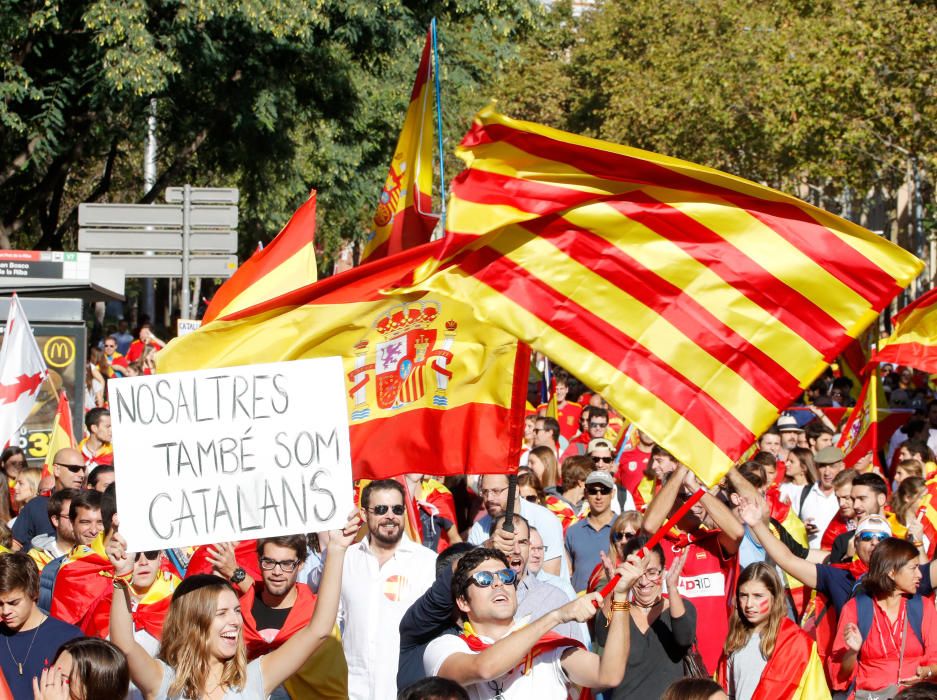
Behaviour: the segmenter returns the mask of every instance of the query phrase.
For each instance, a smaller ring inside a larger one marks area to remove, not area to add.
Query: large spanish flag
[[[904,308],[893,317],[893,332],[889,337],[880,341],[877,360],[906,366],[930,373],[937,373],[937,289],[932,289]]]
[[[378,291],[439,252],[441,240],[347,271],[243,312],[232,314],[202,326],[198,331],[172,341],[156,358],[160,373],[337,355],[344,358],[354,477],[376,479],[418,470],[440,474],[502,472],[517,466],[523,429],[529,350],[503,331],[475,320],[470,305],[436,293],[383,295]]]
[[[490,107],[480,112],[457,152],[469,166],[454,180],[447,218],[447,245],[441,258],[427,262],[401,285],[472,302],[478,319],[495,324],[566,367],[712,485],[801,392],[921,270],[923,264],[912,255],[856,225],[775,190],[695,164],[503,117]]]
[[[874,464],[881,468],[878,452],[878,405],[879,383],[877,375],[877,366],[871,366],[869,370],[856,404],[852,409],[846,424],[843,429],[837,446],[841,448],[846,456],[846,466],[851,467],[860,459],[871,452]]]
[[[427,35],[406,115],[390,167],[361,257],[361,264],[428,242],[439,218],[432,214],[432,196],[433,166],[432,153],[434,130],[432,87],[430,81],[431,29]]]
[[[271,298],[306,286],[317,280],[317,271],[314,244],[316,213],[316,192],[312,191],[306,202],[298,209],[280,232],[266,247],[260,248],[218,289],[208,306],[202,320],[205,324],[219,317],[242,311]]]
[[[66,393],[63,389],[59,395],[59,400],[49,440],[47,452],[43,468],[43,479],[52,477],[52,463],[57,452],[62,449],[75,448],[76,444],[72,423],[70,407]]]

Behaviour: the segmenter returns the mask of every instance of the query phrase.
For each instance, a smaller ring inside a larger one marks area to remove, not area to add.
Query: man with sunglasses
[[[577,593],[587,590],[590,575],[601,560],[601,553],[607,550],[611,528],[615,515],[611,507],[615,484],[610,472],[595,470],[587,476],[585,483],[585,493],[589,511],[587,517],[569,526],[565,536],[565,549],[572,568],[571,584]]]
[[[590,408],[586,432],[582,432],[571,441],[568,447],[562,454],[562,460],[570,456],[588,454],[588,447],[591,441],[604,438],[609,425],[609,415],[608,410],[594,406]]]
[[[611,502],[611,509],[616,515],[629,510],[636,510],[636,504],[631,492],[615,483],[614,474],[617,468],[614,459],[614,448],[611,442],[603,437],[591,440],[588,446],[588,454],[595,470],[607,472],[613,479],[614,485]]]
[[[515,617],[517,607],[516,576],[502,553],[494,549],[478,548],[461,558],[452,579],[452,596],[464,622],[461,635],[442,635],[429,644],[424,654],[424,670],[427,675],[448,678],[464,686],[473,700],[504,700],[566,697],[569,683],[585,688],[604,688],[616,686],[624,676],[629,648],[628,591],[647,566],[647,559],[632,558],[617,568],[621,577],[611,597],[607,643],[601,656],[589,652],[573,640],[549,633],[557,625],[573,621],[584,622],[594,617],[600,596],[596,593],[580,597],[526,625],[518,624]]]
[[[369,532],[365,538],[348,548],[345,556],[338,618],[342,631],[342,641],[348,666],[348,697],[354,700],[396,700],[396,679],[400,645],[399,624],[408,607],[423,594],[435,580],[435,552],[409,539],[404,533],[405,497],[403,486],[394,479],[371,481],[361,492],[360,507]]]
[[[13,549],[17,551],[28,545],[36,535],[56,535],[56,530],[48,515],[48,497],[36,496],[25,505],[12,525]],[[71,448],[65,448],[58,451],[53,458],[52,472],[55,482],[53,492],[68,489],[81,490],[85,479],[85,464],[81,453]]]
[[[865,473],[856,475],[852,483],[850,494],[855,521],[861,521],[867,517],[873,515],[885,517],[884,508],[887,501],[887,485],[882,477],[874,473]],[[828,563],[833,564],[847,563],[853,558],[853,542],[855,535],[855,531],[847,531],[834,538]]]

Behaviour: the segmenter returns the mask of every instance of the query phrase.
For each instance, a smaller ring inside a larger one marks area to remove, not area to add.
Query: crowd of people
[[[827,374],[809,388],[804,407],[784,414],[720,484],[706,488],[691,470],[566,373],[557,372],[553,400],[529,411],[519,464],[479,476],[416,473],[355,485],[357,507],[341,530],[161,551],[130,552],[119,528],[115,489],[142,486],[115,483],[106,383],[147,358],[159,341],[143,328],[135,339],[125,330],[105,338],[93,373],[101,377],[80,444],[57,452],[46,478],[13,446],[0,455],[10,494],[0,501],[0,699],[72,700],[102,698],[440,700],[580,697],[706,699],[937,698],[936,530],[927,515],[937,478],[937,401],[903,369],[885,375],[892,396],[913,407],[881,455],[846,455],[836,445],[842,424],[823,409],[850,403],[848,384]],[[703,494],[689,510],[680,506],[700,490]]]

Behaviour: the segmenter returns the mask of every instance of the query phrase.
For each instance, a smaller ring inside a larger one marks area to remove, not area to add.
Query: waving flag
[[[904,308],[893,317],[893,333],[887,338],[880,341],[877,359],[880,363],[888,362],[909,367],[930,373],[937,373],[937,289],[932,289]]]
[[[71,413],[67,396],[64,390],[60,392],[58,405],[53,423],[43,470],[43,479],[52,476],[52,463],[57,452],[62,449],[75,448],[76,444],[71,417]]]
[[[37,399],[41,386],[48,374],[48,370],[18,297],[15,292],[11,298],[7,322],[0,351],[0,447],[6,445],[15,435],[27,418]]]
[[[211,322],[192,333],[174,340],[156,356],[160,373],[337,355],[344,359],[354,478],[378,479],[414,471],[415,465],[432,465],[434,474],[504,472],[517,466],[523,429],[529,350],[503,331],[475,320],[470,305],[438,294],[384,295],[379,291],[439,251],[441,240],[337,274],[292,294],[276,297],[267,304]]]
[[[880,460],[878,456],[878,386],[877,367],[871,367],[856,404],[852,410],[844,427],[837,445],[844,453],[846,466],[850,467],[871,451],[873,458],[873,463],[881,468]]]
[[[316,214],[316,192],[312,191],[308,199],[293,215],[288,223],[265,248],[259,242],[257,251],[217,291],[208,306],[202,321],[206,323],[219,317],[245,310],[256,304],[269,300],[272,296],[284,294],[309,285],[317,279],[316,259],[314,245]]]
[[[400,287],[443,294],[472,304],[477,318],[500,327],[566,367],[710,484],[718,480],[803,388],[837,356],[919,272],[923,264],[912,255],[856,225],[782,193],[709,168],[504,117],[489,107],[481,112],[457,152],[468,166],[454,181],[448,211],[446,249],[401,283]]]
[[[432,89],[430,82],[431,33],[428,32],[406,116],[374,218],[361,255],[362,264],[430,241],[431,236],[438,220],[432,213],[432,191],[433,169],[432,153],[433,137],[433,114]]]

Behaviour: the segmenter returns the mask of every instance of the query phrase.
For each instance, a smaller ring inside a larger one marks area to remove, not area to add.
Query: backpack
[[[40,575],[39,586],[39,594],[37,605],[43,613],[48,615],[51,610],[55,581],[58,572],[65,560],[67,555],[63,555],[52,560],[45,565]]]

